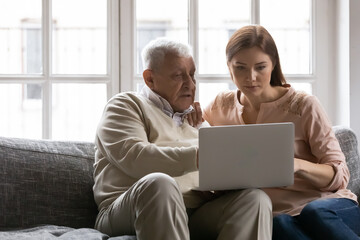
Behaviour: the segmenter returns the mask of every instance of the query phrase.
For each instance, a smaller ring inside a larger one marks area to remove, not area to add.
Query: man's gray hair
[[[164,38],[158,38],[151,41],[146,45],[142,51],[142,57],[144,69],[150,69],[154,70],[162,63],[164,58],[166,54],[174,54],[180,57],[192,57],[192,50],[190,46],[179,42]]]

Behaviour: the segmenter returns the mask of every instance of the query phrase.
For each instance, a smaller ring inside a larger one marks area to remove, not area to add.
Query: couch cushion
[[[360,201],[360,159],[358,149],[358,144],[357,139],[355,133],[351,129],[344,127],[339,126],[335,126],[333,129],[338,140],[341,148],[346,158],[346,160],[350,173],[350,179],[348,187],[352,192],[356,194]]]
[[[89,228],[85,228],[75,229],[67,227],[50,225],[43,225],[45,226],[40,226],[32,228],[17,230],[12,231],[0,232],[0,239],[13,240],[25,239],[28,240],[37,240],[41,239],[52,240],[70,240],[68,239],[80,240],[136,240],[136,236],[123,236],[111,237],[96,230]]]
[[[59,225],[77,228],[86,227],[93,228],[95,219],[97,214],[97,207],[94,201],[92,189],[93,183],[94,144],[85,142],[70,142],[5,138],[0,137],[0,230],[15,228],[23,228],[41,224],[50,224]]]

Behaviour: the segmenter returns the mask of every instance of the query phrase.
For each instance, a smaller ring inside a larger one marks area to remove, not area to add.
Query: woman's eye
[[[262,70],[265,69],[266,66],[258,66],[258,70]]]
[[[237,66],[237,69],[240,70],[244,70],[246,68],[243,66]]]

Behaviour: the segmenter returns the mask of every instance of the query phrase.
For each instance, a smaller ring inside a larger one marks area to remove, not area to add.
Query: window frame
[[[135,1],[129,0],[122,0],[120,4],[121,14],[120,12],[121,20],[121,57],[122,61],[121,78],[121,91],[136,91],[136,83],[142,83],[142,76],[135,73],[136,60],[133,55],[136,54],[136,48],[135,44],[137,40],[136,37],[136,5]],[[193,54],[196,66],[199,66],[198,37],[198,13],[198,0],[189,0],[189,43],[193,48]],[[291,83],[313,83],[315,79],[316,71],[314,64],[315,54],[312,48],[309,50],[313,53],[310,60],[310,70],[313,74],[300,74],[302,75],[289,74],[284,77]],[[199,83],[231,83],[229,74],[202,74],[196,73],[197,87],[197,92],[196,94],[197,100],[199,95]],[[251,0],[251,24],[260,24],[260,0]],[[315,23],[314,18],[315,1],[311,0],[311,22],[310,31],[312,44],[310,44],[313,49],[315,45],[314,26]],[[130,78],[133,82],[128,82]]]
[[[55,74],[51,73],[52,65],[52,33],[53,35],[51,20],[52,22],[52,16],[51,12],[52,6],[52,0],[42,0],[42,17],[41,21],[42,33],[42,74],[0,74],[0,83],[31,84],[40,84],[42,87],[42,139],[52,139],[52,85],[60,83],[99,83],[106,84],[107,94],[107,99],[120,91],[120,87],[119,83],[120,79],[119,69],[120,63],[120,53],[119,44],[120,40],[119,1],[115,0],[107,0],[107,65],[106,74]]]
[[[290,83],[307,83],[311,85],[313,95],[317,96],[328,114],[331,120],[336,119],[336,115],[337,109],[332,108],[333,102],[331,96],[337,91],[333,85],[336,80],[334,75],[335,61],[330,49],[335,49],[335,44],[332,39],[334,35],[331,25],[334,20],[334,16],[328,13],[332,11],[334,7],[333,1],[327,0],[310,0],[310,23],[310,70],[311,74],[285,74],[286,80]],[[121,91],[136,91],[136,83],[143,83],[142,76],[135,73],[136,35],[135,26],[136,28],[136,0],[120,0],[120,27],[121,73],[120,77],[121,81]],[[197,13],[198,9],[198,0],[189,0],[189,43],[193,46],[194,52],[194,58],[198,67],[198,48],[197,43],[198,35],[197,31],[198,25]],[[229,74],[221,75],[212,74],[210,75],[196,73],[197,86],[196,99],[199,100],[199,83],[232,83]],[[255,24],[260,22],[260,0],[251,0],[251,23]]]
[[[312,94],[317,96],[323,104],[331,119],[335,118],[335,111],[331,107],[331,101],[330,96],[335,90],[330,85],[336,80],[330,70],[334,67],[334,62],[328,49],[333,49],[334,44],[331,39],[333,35],[331,29],[332,15],[327,13],[334,7],[326,0],[311,0],[310,9],[310,49],[311,55],[310,60],[310,70],[311,74],[286,74],[285,77],[289,83],[307,83],[311,85],[312,90]],[[120,3],[120,12],[121,58],[121,91],[136,91],[136,83],[143,83],[142,76],[135,73],[135,61],[134,54],[136,54],[136,33],[135,29],[136,25],[136,3],[132,0],[122,0]],[[189,43],[193,46],[194,52],[194,58],[198,67],[198,57],[197,47],[198,32],[197,34],[198,21],[196,13],[198,10],[198,0],[189,0]],[[229,74],[223,75],[209,75],[196,73],[197,86],[196,101],[199,97],[199,83],[214,83],[218,82],[225,83],[231,83]],[[251,23],[255,24],[260,22],[260,0],[251,0]]]
[[[136,4],[135,0],[107,0],[107,52],[107,74],[101,75],[62,75],[50,73],[51,65],[51,36],[52,32],[51,25],[51,0],[42,0],[42,40],[43,54],[42,58],[43,74],[0,74],[0,83],[37,84],[42,84],[42,139],[51,139],[52,125],[52,85],[58,83],[106,83],[107,99],[119,92],[130,91],[136,91],[136,83],[144,83],[141,74],[136,74],[136,30]],[[318,97],[332,121],[336,123],[338,110],[334,105],[333,95],[337,93],[336,62],[335,55],[331,50],[336,49],[336,43],[334,39],[336,32],[331,27],[336,20],[332,13],[336,7],[334,2],[330,0],[311,0],[311,42],[310,46],[312,54],[310,61],[311,74],[305,75],[284,75],[289,83],[309,83],[312,87],[312,93]],[[198,52],[197,40],[199,36],[197,31],[198,27],[198,0],[189,0],[189,42],[194,48],[194,58],[198,67]],[[229,74],[219,75],[213,74],[209,75],[196,73],[197,85],[196,100],[199,100],[199,83],[231,83]],[[260,0],[251,0],[251,23],[259,23]]]

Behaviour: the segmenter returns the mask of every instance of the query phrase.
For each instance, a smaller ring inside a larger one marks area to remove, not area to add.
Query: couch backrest
[[[358,148],[358,144],[357,139],[355,133],[351,129],[339,126],[335,126],[333,129],[338,140],[341,148],[346,158],[346,160],[350,173],[350,179],[348,187],[352,192],[356,194],[360,201],[360,160]]]
[[[77,228],[86,227],[93,227],[97,213],[97,207],[94,201],[92,189],[93,181],[94,144],[83,142],[69,142],[7,138],[0,138],[0,230],[15,228],[23,228],[41,224],[49,224],[60,225]]]

